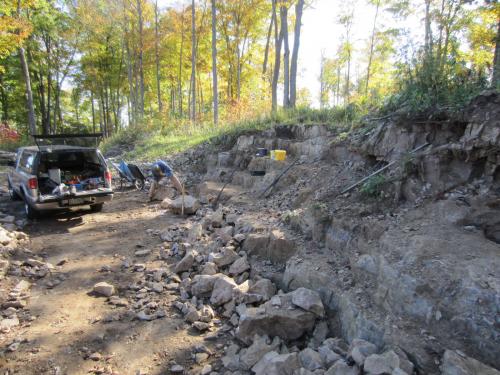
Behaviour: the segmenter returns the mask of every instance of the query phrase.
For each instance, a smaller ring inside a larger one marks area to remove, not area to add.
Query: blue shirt
[[[173,171],[171,167],[165,162],[161,160],[159,160],[155,162],[152,167],[156,166],[156,165],[160,167],[160,169],[165,176],[168,177],[172,177],[173,175]],[[156,179],[156,177],[160,178],[164,176],[155,176]]]

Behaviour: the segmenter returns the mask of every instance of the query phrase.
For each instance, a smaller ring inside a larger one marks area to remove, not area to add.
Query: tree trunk
[[[211,8],[212,24],[212,72],[213,88],[212,86],[213,94],[213,118],[214,124],[218,124],[218,91],[217,68],[217,49],[216,40],[217,36],[216,25],[216,0],[212,0]]]
[[[20,45],[19,52],[20,60],[22,68],[25,81],[26,91],[26,95],[28,111],[28,119],[29,129],[32,136],[36,134],[36,122],[34,108],[32,90],[31,85],[31,81],[28,64],[24,48]],[[17,16],[20,20],[21,16],[21,0],[18,0],[17,5]]]
[[[142,4],[142,0],[137,0],[138,23],[139,27],[139,69],[140,89],[140,93],[139,114],[142,120],[144,113],[144,94],[145,90],[144,81],[143,56],[143,23]]]
[[[26,90],[26,94],[28,113],[28,122],[31,135],[36,135],[36,122],[33,102],[33,98],[28,63],[26,59],[24,48],[20,46],[19,52],[21,64],[25,81]],[[18,9],[19,11],[19,4]]]
[[[184,36],[184,8],[182,9],[181,30],[181,41],[179,57],[179,61],[178,82],[178,92],[179,110],[179,114],[181,118],[183,114],[183,105],[182,84],[182,62],[183,58]]]
[[[91,103],[92,117],[93,133],[96,133],[96,127],[95,112],[94,101],[93,92],[92,90],[90,91],[91,97]]]
[[[190,96],[191,106],[191,120],[195,122],[196,116],[196,21],[195,16],[196,18],[195,5],[195,0],[192,0],[192,9],[191,13],[192,19],[191,25],[192,39],[192,47],[191,66],[192,64],[191,73],[191,92]]]
[[[4,75],[0,73],[0,97],[2,108],[2,113],[1,120],[6,123],[9,119],[8,102],[8,98],[4,88],[4,81],[3,79]]]
[[[263,79],[265,79],[265,75],[267,71],[267,67],[268,59],[270,44],[271,37],[276,14],[275,10],[276,4],[276,0],[272,0],[272,14],[270,23],[267,35],[265,51],[264,57],[263,68],[262,75],[263,73]]]
[[[376,4],[376,10],[374,18],[373,26],[372,31],[370,45],[369,59],[367,69],[367,74],[365,88],[365,96],[368,92],[369,82],[371,70],[371,66],[373,57],[374,47],[374,40],[375,36],[377,19],[380,5],[380,0],[378,0]]]
[[[290,72],[289,70],[290,66],[289,62],[290,58],[289,42],[288,37],[288,8],[285,6],[281,6],[280,9],[281,23],[281,27],[283,35],[284,49],[284,84],[283,107],[288,109],[290,106],[290,95],[289,91],[290,87]]]
[[[301,23],[302,16],[304,4],[304,0],[298,0],[295,9],[296,17],[294,35],[294,41],[291,61],[290,76],[290,107],[294,108],[296,107],[297,89],[296,83],[297,77],[298,55],[300,45]]]
[[[498,22],[496,39],[496,43],[494,55],[493,68],[492,86],[497,88],[500,89],[500,19]]]
[[[163,108],[161,96],[160,79],[160,68],[159,45],[159,17],[158,0],[156,0],[155,3],[155,47],[156,69],[157,92],[158,109],[161,114]]]
[[[277,86],[279,78],[279,74],[281,62],[281,47],[283,40],[283,35],[281,27],[278,35],[278,22],[275,22],[275,58],[273,75],[272,84],[272,110],[274,113],[277,109]],[[275,19],[277,20],[276,15],[276,9],[274,8],[275,15]]]

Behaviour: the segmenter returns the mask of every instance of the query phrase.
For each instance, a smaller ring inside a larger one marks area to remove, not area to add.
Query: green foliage
[[[381,174],[374,176],[367,180],[362,186],[360,190],[361,194],[367,197],[377,198],[381,196],[383,188],[387,181],[386,177]]]
[[[349,119],[354,118],[355,112],[349,112],[345,109],[338,108],[318,110],[307,108],[300,108],[296,110],[282,110],[251,119],[234,122],[226,122],[216,126],[210,122],[195,124],[188,121],[171,121],[166,127],[159,120],[153,120],[146,126],[125,128],[103,141],[100,147],[103,152],[107,153],[114,149],[124,151],[126,157],[141,160],[151,160],[174,153],[181,152],[205,142],[216,144],[225,136],[235,136],[267,129],[275,125],[326,124],[342,130],[345,118]]]

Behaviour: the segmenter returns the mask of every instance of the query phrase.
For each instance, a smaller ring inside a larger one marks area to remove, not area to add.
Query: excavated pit
[[[445,349],[459,350],[496,368],[500,336],[498,325],[499,293],[500,185],[499,169],[500,131],[499,116],[500,100],[497,94],[486,93],[484,98],[477,98],[465,112],[465,120],[460,121],[443,118],[416,123],[396,121],[378,124],[370,133],[341,142],[329,127],[320,125],[278,126],[264,132],[237,137],[232,148],[207,158],[204,187],[198,191],[205,201],[227,181],[224,199],[227,205],[241,208],[241,221],[253,223],[242,248],[255,263],[270,261],[282,269],[268,274],[285,292],[304,287],[318,292],[328,312],[329,335],[342,337],[348,342],[361,338],[373,343],[380,349],[396,345],[406,353],[420,374],[439,374],[437,364]],[[392,161],[398,161],[385,175],[387,180],[375,197],[367,197],[356,190],[339,196],[342,189]],[[288,161],[284,163],[256,157],[255,152],[260,147],[288,150]],[[258,195],[296,158],[301,161],[277,183],[270,198],[265,199]],[[271,214],[278,216],[279,230],[262,217]],[[428,142],[429,146],[411,158],[407,157],[409,151]],[[266,171],[264,176],[254,176],[251,171]]]

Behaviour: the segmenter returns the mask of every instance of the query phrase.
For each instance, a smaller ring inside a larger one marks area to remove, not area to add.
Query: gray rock
[[[233,279],[225,275],[221,275],[216,278],[210,300],[211,303],[216,306],[219,306],[231,300],[233,296],[233,290],[238,286]]]
[[[252,369],[255,374],[264,375],[293,375],[294,370],[299,370],[300,366],[297,353],[285,354],[279,354],[274,351],[266,354]]]
[[[143,249],[145,250],[139,250],[135,252],[135,256],[138,257],[143,257],[147,256],[151,254],[151,250],[147,249]]]
[[[201,272],[201,275],[215,275],[217,272],[218,274],[218,269],[215,263],[210,262],[206,262]]]
[[[486,365],[458,351],[446,350],[443,357],[442,363],[440,367],[442,375],[500,375],[500,371]]]
[[[314,371],[318,369],[323,368],[323,361],[319,353],[310,348],[306,348],[299,353],[299,360],[303,368],[304,368],[310,371]]]
[[[292,303],[297,306],[307,311],[309,311],[323,318],[325,312],[324,306],[318,293],[309,289],[303,288],[301,287],[291,293],[292,295]]]
[[[225,354],[222,358],[222,363],[224,367],[231,371],[236,371],[241,368],[240,367],[240,359],[238,353],[240,349],[239,345],[233,344],[226,349]]]
[[[105,282],[101,282],[94,285],[93,290],[96,294],[108,297],[112,296],[115,292],[115,287],[112,285]]]
[[[246,255],[245,257],[241,257],[234,262],[230,267],[229,270],[229,274],[232,275],[239,275],[250,269],[250,266],[247,260],[247,259]]]
[[[336,353],[328,347],[326,346],[321,346],[317,349],[326,367],[329,368],[336,362],[343,358],[338,354]]]
[[[349,354],[352,358],[359,366],[363,365],[366,358],[370,355],[376,353],[377,349],[375,345],[367,341],[360,339],[354,339],[351,344],[350,350]]]
[[[191,196],[187,195],[183,197],[181,196],[171,201],[169,207],[173,213],[178,214],[182,214],[182,206],[184,206],[184,214],[191,215],[196,213],[200,207],[200,204],[198,200]]]
[[[222,274],[217,274],[213,275],[195,275],[191,284],[191,292],[194,296],[201,297],[208,294],[211,294],[215,283],[219,276],[222,276]]]
[[[368,375],[379,375],[391,373],[395,368],[399,368],[399,358],[394,351],[388,351],[380,355],[374,354],[367,357],[364,362],[364,372]]]
[[[170,368],[170,372],[173,374],[183,374],[184,372],[184,367],[180,365],[175,364]]]
[[[188,271],[192,268],[193,264],[194,264],[195,256],[192,252],[188,252],[181,261],[178,262],[175,268],[175,273],[179,274],[180,273]]]
[[[295,307],[292,303],[292,296],[290,294],[279,296],[281,302],[281,306],[274,306],[270,300],[258,308],[247,308],[244,314],[240,316],[240,324],[236,333],[237,337],[244,342],[249,343],[255,334],[262,335],[277,336],[286,340],[292,340],[297,339],[307,332],[311,331],[314,326],[316,315],[310,312]]]
[[[333,366],[329,368],[325,375],[359,375],[360,373],[359,368],[356,366],[351,367],[343,360],[338,360]]]
[[[257,281],[252,285],[251,286],[248,292],[248,293],[257,295],[262,296],[262,301],[267,301],[273,297],[276,293],[276,286],[269,280],[264,278]]]
[[[355,265],[355,267],[363,271],[367,272],[371,274],[376,275],[378,271],[378,268],[372,256],[367,254],[363,254],[358,260]]]
[[[223,267],[231,264],[236,261],[239,257],[239,256],[235,251],[230,248],[224,247],[226,248],[223,248],[221,253],[213,253],[209,255],[209,261],[214,263],[219,267]]]
[[[261,360],[264,355],[272,351],[277,351],[281,343],[280,339],[276,337],[270,342],[268,335],[260,336],[256,335],[252,344],[249,348],[244,350],[240,356],[240,360],[242,365],[245,370],[248,370],[254,366],[257,362]]]
[[[18,318],[16,317],[18,316],[12,316],[11,318],[3,319],[0,322],[0,332],[7,332],[12,328],[18,326],[19,326],[20,323]]]

